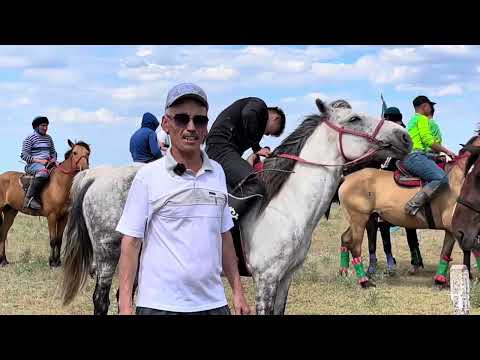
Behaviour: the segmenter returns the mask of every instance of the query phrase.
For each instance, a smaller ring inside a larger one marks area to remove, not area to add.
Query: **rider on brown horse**
[[[47,167],[48,164],[56,161],[57,155],[52,138],[47,133],[49,122],[48,118],[40,115],[33,120],[32,125],[34,132],[26,138],[23,142],[21,157],[27,164],[25,167],[25,173],[35,176],[25,197],[24,207],[28,207],[34,210],[38,210],[41,208],[40,195],[43,188],[48,181],[49,175]]]

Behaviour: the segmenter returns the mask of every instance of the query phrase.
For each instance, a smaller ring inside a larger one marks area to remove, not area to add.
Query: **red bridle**
[[[73,165],[73,153],[70,157],[71,170],[69,171],[64,168],[62,164],[64,163],[59,164],[56,168],[62,172],[63,173],[70,176],[75,176],[80,170],[76,168],[78,164],[81,159],[85,158],[87,165],[89,164],[89,160],[87,156],[85,155],[80,156],[77,161]]]
[[[308,161],[298,156],[284,153],[281,153],[275,156],[296,161],[301,163],[319,166],[340,166],[345,167],[353,165],[359,163],[359,162],[371,157],[375,153],[381,148],[385,147],[385,143],[382,141],[376,138],[379,132],[385,121],[384,119],[381,119],[371,135],[370,134],[363,132],[338,126],[334,124],[328,120],[324,120],[324,123],[329,127],[339,133],[339,144],[341,153],[346,163],[342,164],[325,164]],[[370,149],[363,155],[356,159],[351,160],[345,155],[343,145],[342,139],[344,134],[355,135],[353,136],[361,137],[366,139],[370,142],[375,144],[380,147],[376,149]]]

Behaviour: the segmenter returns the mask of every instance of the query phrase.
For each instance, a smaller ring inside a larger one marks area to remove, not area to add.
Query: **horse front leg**
[[[377,269],[376,245],[377,241],[377,230],[379,225],[378,222],[378,218],[372,214],[369,219],[366,225],[369,253],[369,266],[367,270],[368,276],[372,276],[376,273]]]
[[[59,242],[58,237],[58,232],[59,222],[56,214],[51,214],[47,216],[50,242],[51,252],[49,259],[49,265],[51,268],[60,267],[60,259],[59,254],[57,257],[57,243]],[[61,237],[60,240],[61,243]]]
[[[340,263],[339,276],[348,276],[349,265],[350,261],[350,252],[353,241],[352,236],[352,231],[350,225],[343,233],[341,236],[340,259]]]
[[[18,211],[14,209],[7,205],[2,209],[3,215],[3,221],[2,219],[2,215],[0,212],[0,267],[7,266],[9,263],[6,256],[6,248],[5,250],[6,241],[9,230],[11,227],[18,212]]]
[[[441,253],[440,261],[437,267],[437,271],[434,277],[434,282],[435,286],[439,289],[443,289],[448,287],[447,274],[449,266],[449,262],[452,261],[451,256],[455,242],[455,239],[449,231],[445,231],[445,235]]]
[[[467,267],[469,274],[469,279],[472,280],[473,278],[472,274],[471,273],[471,251],[468,251],[464,250],[463,253],[464,257],[463,258],[463,264]]]
[[[252,269],[252,273],[255,287],[255,291],[256,295],[255,299],[256,307],[256,311],[257,315],[274,315],[275,302],[279,283],[278,272],[272,273],[271,269],[264,271],[257,271],[256,269]]]
[[[352,261],[358,281],[362,288],[366,288],[370,287],[375,286],[374,282],[368,277],[364,269],[363,263],[361,257],[361,251],[365,227],[369,218],[369,216],[359,214],[358,216],[352,218],[351,228],[352,234],[352,241],[350,249],[352,256]]]

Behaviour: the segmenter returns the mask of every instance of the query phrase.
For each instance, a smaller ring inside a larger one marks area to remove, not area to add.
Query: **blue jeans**
[[[403,165],[409,172],[425,181],[430,187],[435,187],[448,184],[448,176],[442,169],[438,167],[436,163],[423,152],[412,152],[403,159]]]
[[[32,164],[27,164],[25,167],[25,172],[28,174],[33,175],[36,177],[49,177],[48,171],[46,169],[45,165],[37,163],[30,163]]]

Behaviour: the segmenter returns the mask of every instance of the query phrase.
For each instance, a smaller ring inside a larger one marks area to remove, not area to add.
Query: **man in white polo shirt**
[[[171,89],[167,96],[165,115],[162,120],[162,127],[171,138],[171,145],[165,157],[145,165],[140,169],[133,180],[117,231],[123,234],[119,266],[120,314],[133,314],[132,293],[140,246],[143,241],[139,270],[137,305],[136,313],[140,315],[185,314],[230,314],[221,278],[222,269],[232,288],[234,310],[235,314],[250,314],[250,309],[245,298],[238,271],[237,260],[230,231],[233,225],[227,201],[226,178],[221,166],[199,148],[207,135],[208,105],[206,94],[201,88],[193,84],[180,84]]]

